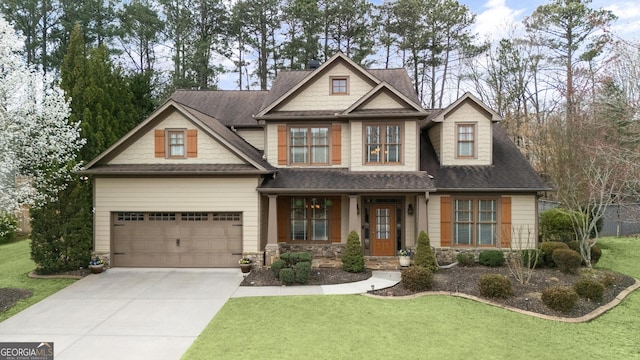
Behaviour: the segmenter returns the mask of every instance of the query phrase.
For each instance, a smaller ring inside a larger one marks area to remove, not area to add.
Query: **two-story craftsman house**
[[[538,192],[548,189],[498,125],[499,115],[468,93],[446,108],[435,110],[422,108],[405,69],[364,69],[340,52],[316,69],[280,72],[270,91],[179,91],[137,127],[87,165],[84,172],[93,176],[95,213],[94,251],[110,256],[112,266],[181,267],[232,267],[242,255],[252,256],[268,265],[282,249],[308,249],[319,255],[339,254],[352,230],[359,234],[366,256],[394,256],[400,248],[413,247],[419,231],[426,231],[436,249],[504,248],[526,246],[523,240],[535,241]]]

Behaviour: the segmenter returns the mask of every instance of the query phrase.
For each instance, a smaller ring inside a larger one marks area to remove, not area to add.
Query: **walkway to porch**
[[[367,269],[374,270],[400,270],[401,268],[398,258],[394,256],[390,257],[381,257],[365,256],[365,264]],[[312,263],[312,267],[319,268],[337,268],[342,266],[342,263],[340,259],[335,257],[314,257]]]

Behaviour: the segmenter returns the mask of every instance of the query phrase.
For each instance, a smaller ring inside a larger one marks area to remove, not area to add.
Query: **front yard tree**
[[[557,87],[564,94],[566,103],[566,117],[570,122],[577,109],[577,100],[580,95],[576,94],[575,75],[578,71],[578,64],[582,61],[591,61],[599,54],[610,39],[607,29],[610,23],[617,18],[611,11],[602,9],[598,10],[589,8],[590,0],[555,0],[550,3],[539,6],[525,21],[526,30],[539,36],[535,36],[541,46],[547,47],[551,51],[550,58],[551,62],[563,68],[564,74],[563,78],[564,83]]]
[[[20,45],[23,41],[5,20],[0,17],[0,208],[7,211],[13,211],[23,205],[38,207],[57,198],[58,192],[65,188],[73,173],[80,166],[76,161],[76,154],[84,142],[80,135],[78,122],[69,123],[70,108],[61,89],[54,84],[53,80],[34,68],[27,65],[21,53]]]

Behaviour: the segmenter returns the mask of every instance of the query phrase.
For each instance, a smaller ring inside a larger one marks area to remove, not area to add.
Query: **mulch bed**
[[[11,288],[0,288],[0,312],[3,312],[15,305],[19,300],[30,297],[32,295],[32,291],[23,289]]]
[[[481,297],[478,287],[478,280],[481,275],[487,273],[500,274],[506,276],[511,280],[513,287],[513,296],[506,299],[486,299],[495,303],[545,315],[569,318],[576,318],[581,317],[610,302],[622,291],[635,283],[635,278],[607,270],[591,270],[599,277],[609,276],[613,284],[606,288],[601,301],[592,301],[580,298],[576,307],[569,313],[563,313],[552,310],[545,306],[540,298],[544,289],[553,286],[566,286],[571,287],[580,279],[580,275],[565,274],[556,269],[543,268],[535,270],[528,284],[520,284],[510,272],[507,266],[493,268],[481,266],[465,267],[455,266],[448,269],[440,269],[434,276],[434,283],[431,291],[443,291],[470,295]],[[364,280],[370,277],[371,273],[354,274],[331,268],[313,268],[309,285],[322,285],[343,283]],[[278,286],[282,284],[269,269],[252,270],[252,272],[242,281],[241,286]],[[400,283],[390,288],[371,291],[368,293],[380,296],[390,296],[394,297],[414,295],[417,293],[406,289]]]

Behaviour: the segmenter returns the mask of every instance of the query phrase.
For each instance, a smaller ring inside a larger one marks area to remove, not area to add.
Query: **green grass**
[[[18,288],[31,290],[33,294],[31,297],[21,300],[13,307],[4,312],[0,312],[0,322],[47,297],[74,282],[76,280],[66,279],[32,279],[26,275],[35,268],[35,264],[30,257],[30,241],[24,240],[18,242],[2,245],[0,245],[0,288]]]
[[[640,359],[640,326],[637,321],[640,310],[640,291],[635,291],[618,306],[599,318],[589,323],[571,324],[538,319],[464,299],[441,296],[429,296],[410,300],[376,299],[355,295],[246,298],[230,299],[185,354],[182,359],[236,359],[240,358],[289,359],[309,358],[314,359],[374,359],[378,358],[431,359],[553,359],[568,358],[593,359]],[[599,266],[640,278],[640,240],[607,238],[600,241],[603,253]]]

